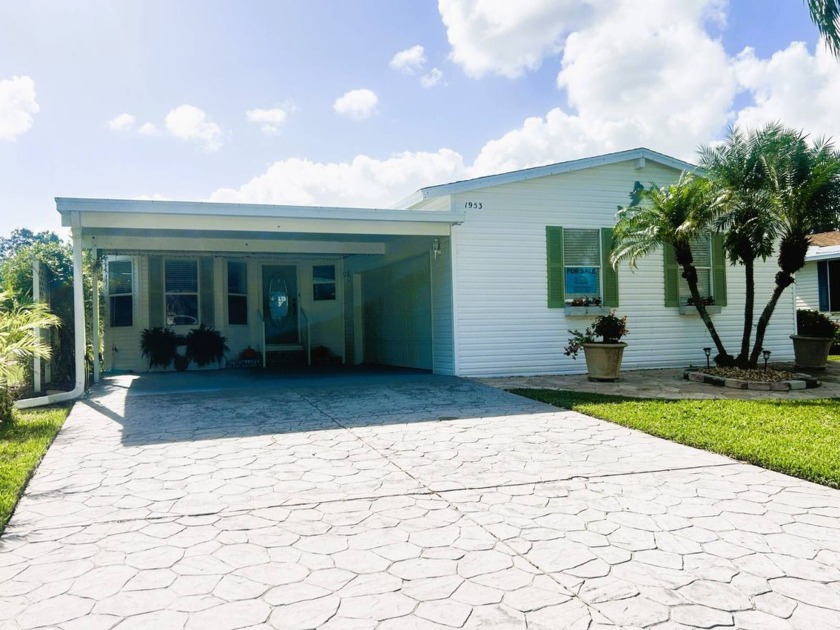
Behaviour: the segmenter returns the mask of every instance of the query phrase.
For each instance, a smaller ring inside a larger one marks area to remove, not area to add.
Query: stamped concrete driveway
[[[0,540],[0,624],[3,628],[128,629],[338,628],[342,629],[487,628],[808,628],[840,628],[840,493],[573,413],[563,412],[473,382],[414,373],[307,379],[250,378],[224,372],[111,380],[75,407]]]

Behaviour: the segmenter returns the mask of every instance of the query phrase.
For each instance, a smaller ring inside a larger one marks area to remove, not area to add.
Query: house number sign
[[[467,209],[482,209],[483,207],[483,203],[481,202],[468,201],[463,205]]]

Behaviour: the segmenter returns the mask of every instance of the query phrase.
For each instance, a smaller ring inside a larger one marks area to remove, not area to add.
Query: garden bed
[[[763,391],[782,391],[799,390],[815,388],[821,386],[821,381],[807,374],[771,369],[707,368],[706,369],[689,367],[684,372],[684,378],[691,381],[736,389],[741,389]]]

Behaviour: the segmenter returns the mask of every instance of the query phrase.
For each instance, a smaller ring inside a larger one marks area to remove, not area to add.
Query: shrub
[[[802,336],[828,338],[834,339],[838,329],[838,324],[819,311],[802,309],[797,311],[797,334]]]
[[[177,355],[177,346],[179,342],[179,336],[169,328],[157,327],[149,329],[144,329],[141,334],[141,339],[140,343],[142,356],[148,358],[150,368],[158,366],[165,368],[169,366]]]
[[[214,361],[219,365],[228,349],[226,344],[227,338],[214,328],[201,324],[198,328],[192,329],[186,336],[186,357],[195,363],[199,366],[204,366]]]

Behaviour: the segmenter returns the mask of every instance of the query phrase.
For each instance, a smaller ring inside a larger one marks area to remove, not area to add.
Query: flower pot
[[[619,379],[623,353],[627,345],[624,341],[617,343],[587,343],[583,344],[584,353],[587,367],[589,380],[611,382]]]
[[[833,342],[833,338],[815,337],[811,337],[799,335],[791,335],[790,337],[793,341],[796,367],[812,369],[824,369],[826,364],[828,355]]]

